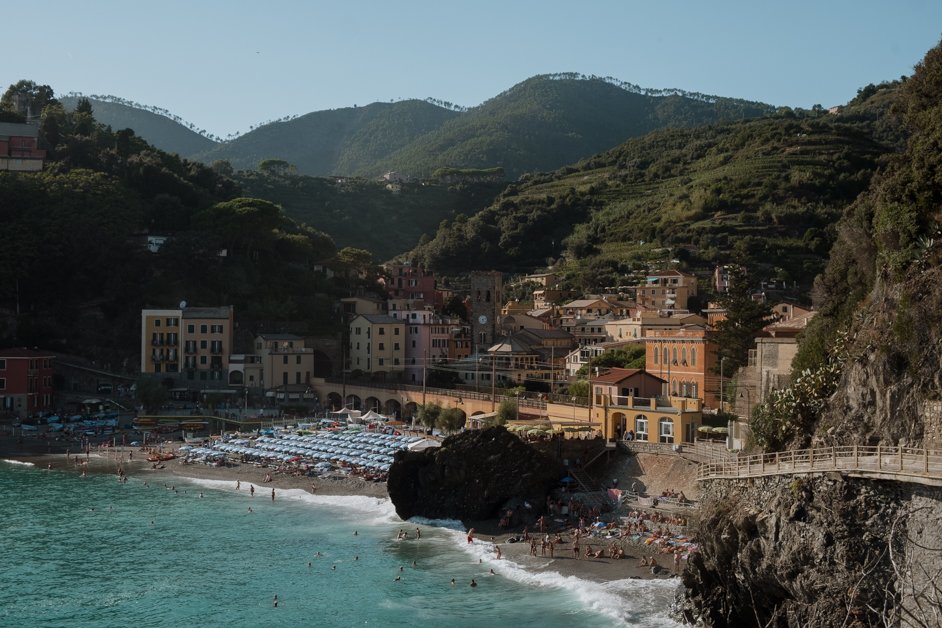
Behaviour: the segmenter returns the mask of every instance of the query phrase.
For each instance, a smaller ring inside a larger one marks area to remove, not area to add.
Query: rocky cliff
[[[776,476],[762,479],[712,481],[703,487],[703,518],[700,523],[701,553],[693,557],[682,579],[688,595],[679,614],[687,621],[712,626],[942,626],[942,581],[942,531],[936,523],[942,516],[942,489],[899,483],[846,478],[837,473],[814,477]]]
[[[534,515],[541,513],[547,493],[567,474],[564,467],[528,445],[502,427],[468,431],[446,438],[440,448],[432,448],[419,452],[398,452],[390,469],[387,484],[388,491],[397,513],[404,520],[416,516],[439,519],[480,520],[496,518],[505,507],[526,501],[531,507],[528,511]]]
[[[905,83],[895,110],[903,113],[910,136],[905,152],[895,157],[843,216],[827,270],[816,280],[819,314],[802,339],[797,361],[810,381],[833,366],[834,379],[818,378],[829,384],[805,388],[821,396],[791,395],[789,400],[804,413],[789,412],[789,406],[758,408],[752,426],[758,435],[787,434],[788,439],[765,438],[764,443],[790,442],[791,447],[856,444],[942,448],[942,250],[942,46],[935,47]],[[942,489],[908,482],[856,479],[832,473],[821,476],[782,476],[745,480],[713,480],[702,484],[701,555],[692,559],[683,578],[687,596],[681,614],[688,620],[716,626],[942,626]]]

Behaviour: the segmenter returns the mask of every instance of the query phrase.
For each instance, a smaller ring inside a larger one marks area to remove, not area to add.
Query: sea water
[[[467,544],[459,523],[400,521],[387,499],[311,495],[300,490],[278,490],[274,502],[269,491],[258,489],[252,498],[245,483],[237,492],[235,483],[140,475],[120,484],[114,475],[89,475],[0,461],[0,524],[3,545],[0,556],[0,626],[447,626],[451,628],[466,626],[676,626],[665,613],[677,581],[622,580],[598,583],[545,571],[528,571],[507,560],[495,560],[490,542]],[[397,541],[399,529],[408,531],[410,539]]]

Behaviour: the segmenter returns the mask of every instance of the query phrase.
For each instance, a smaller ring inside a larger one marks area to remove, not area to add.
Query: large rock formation
[[[530,502],[534,514],[544,508],[546,493],[566,475],[565,468],[528,445],[502,427],[495,427],[484,430],[464,432],[447,438],[440,448],[432,448],[419,452],[398,452],[389,472],[387,485],[389,495],[401,519],[419,516],[438,519],[481,520],[495,518],[508,501],[516,498]]]
[[[711,626],[942,626],[942,587],[936,577],[942,570],[942,532],[936,523],[942,516],[942,489],[911,484],[848,478],[835,472],[823,476],[807,477],[776,476],[749,480],[714,480],[704,485],[700,526],[701,552],[693,557],[683,576],[687,597],[679,614],[688,622]]]

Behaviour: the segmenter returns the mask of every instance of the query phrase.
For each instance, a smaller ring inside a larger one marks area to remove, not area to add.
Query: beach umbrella
[[[709,433],[713,430],[710,426],[702,425],[697,428],[698,433],[699,432],[704,433]]]

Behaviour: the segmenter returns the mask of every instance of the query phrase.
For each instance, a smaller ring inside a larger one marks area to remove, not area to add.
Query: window
[[[396,351],[400,350],[400,346],[398,342],[397,342],[395,343],[394,344],[394,350]]]
[[[179,325],[179,319],[177,318],[168,318],[166,321],[166,325],[169,327],[178,327]]]
[[[6,379],[4,378],[0,378],[0,390],[5,390],[6,388]]]
[[[154,327],[160,327],[161,325],[161,320],[159,319],[154,319]]]
[[[379,366],[384,366],[384,358],[380,357],[378,360]]]
[[[394,327],[394,335],[400,335],[400,328],[396,327],[395,329]]]
[[[200,364],[202,365],[206,365],[207,363],[207,356],[200,356]]]
[[[296,372],[295,375],[295,384],[301,384],[301,374],[300,372]]]
[[[674,421],[667,417],[661,417],[659,421],[659,442],[670,444],[674,443]]]
[[[642,415],[638,415],[635,419],[635,439],[641,441],[648,441],[648,419]]]
[[[356,327],[355,330],[355,335],[361,335],[361,329],[360,327]]]
[[[288,356],[286,355],[284,356],[283,357],[283,364],[287,365],[288,363]]]
[[[379,327],[378,330],[379,335],[385,335],[385,328],[383,327]]]
[[[223,325],[219,324],[220,325],[212,325],[211,328],[211,333],[223,333]]]
[[[200,327],[200,333],[204,334],[207,333],[208,326],[205,324],[201,324]]]
[[[697,358],[696,352],[696,348],[691,348],[691,352],[690,357],[691,366],[696,366]]]
[[[187,327],[187,332],[191,334],[195,333],[195,325],[193,324],[188,324]]]
[[[206,340],[201,340],[200,343],[200,348],[203,349],[207,349],[208,343],[208,341]]]
[[[296,364],[300,365],[301,363],[301,356],[299,355],[297,356],[296,357]]]
[[[653,364],[657,365],[659,362],[658,357],[659,359],[659,352],[656,348],[653,352]]]
[[[378,348],[380,351],[385,350],[384,343],[380,342]]]

